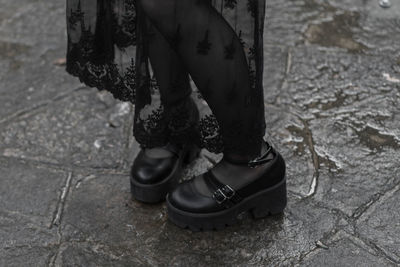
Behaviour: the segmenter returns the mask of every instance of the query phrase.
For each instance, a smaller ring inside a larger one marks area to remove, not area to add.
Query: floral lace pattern
[[[170,109],[165,109],[161,101],[160,92],[148,56],[148,52],[143,37],[144,33],[140,31],[141,20],[137,13],[135,0],[67,0],[67,25],[68,41],[66,70],[88,86],[109,91],[117,99],[135,104],[135,117],[133,133],[137,141],[144,146],[152,147],[164,144],[169,140],[180,141],[189,139],[200,146],[212,152],[219,153],[225,150],[234,150],[238,147],[227,147],[227,143],[223,139],[219,124],[204,98],[195,85],[190,97]],[[254,94],[249,95],[243,100],[246,107],[263,104],[257,102],[263,91],[262,79],[263,67],[263,29],[265,0],[204,0],[212,5],[232,27],[240,39],[241,45],[245,52],[248,65],[248,69]],[[237,130],[241,120],[233,118],[230,123],[233,130],[225,135],[234,138],[239,135],[250,140],[255,137]],[[198,54],[206,54],[211,44],[208,38],[208,32],[205,32],[203,39],[199,41],[196,48]],[[231,59],[236,51],[232,44],[226,44],[223,57],[227,60]],[[254,130],[261,132],[265,127],[262,114],[256,114],[260,118],[255,118]],[[179,46],[179,27],[173,43]],[[225,97],[228,104],[230,98],[235,97],[235,92],[233,91]],[[246,148],[244,144],[237,144],[243,152]]]

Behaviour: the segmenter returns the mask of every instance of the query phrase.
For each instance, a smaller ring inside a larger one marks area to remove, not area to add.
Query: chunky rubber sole
[[[193,161],[199,156],[201,149],[194,145],[189,147],[184,151],[182,156],[178,159],[171,174],[161,181],[157,183],[153,184],[143,184],[135,181],[131,175],[130,180],[130,184],[131,194],[133,198],[141,202],[148,203],[158,203],[164,201],[168,192],[172,190],[179,184],[179,180],[181,177],[184,166],[191,163]]]
[[[193,213],[181,210],[173,206],[169,201],[167,195],[166,200],[169,220],[181,228],[187,228],[193,231],[212,230],[221,230],[228,226],[236,224],[238,221],[238,215],[244,212],[250,212],[254,219],[262,218],[271,215],[282,213],[287,204],[286,176],[282,181],[274,186],[261,191],[244,199],[239,203],[228,209],[217,212],[209,213]]]

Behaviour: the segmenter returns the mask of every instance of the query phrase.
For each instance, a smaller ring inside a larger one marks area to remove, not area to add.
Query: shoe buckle
[[[213,193],[213,197],[216,201],[219,205],[228,199],[230,199],[235,195],[235,191],[228,185],[224,185],[223,187],[218,189]]]

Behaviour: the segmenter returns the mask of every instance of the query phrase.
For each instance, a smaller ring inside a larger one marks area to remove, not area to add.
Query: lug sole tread
[[[191,213],[180,210],[175,207],[167,200],[168,216],[169,220],[181,228],[188,229],[195,232],[202,231],[222,230],[239,222],[238,215],[244,212],[250,213],[251,217],[254,219],[259,219],[283,213],[287,203],[286,188],[286,180],[285,178],[275,186],[261,191],[245,199],[240,203],[233,207],[219,212],[209,213]],[[267,206],[262,206],[258,203],[274,203]]]

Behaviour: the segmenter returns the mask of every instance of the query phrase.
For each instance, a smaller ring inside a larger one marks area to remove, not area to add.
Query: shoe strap
[[[267,157],[269,154],[274,151],[272,146],[267,142],[265,142],[268,146],[267,150],[261,155],[253,160],[249,161],[248,164],[249,167],[254,167],[261,164],[271,161],[272,159]]]
[[[268,156],[271,152],[275,152],[273,148],[267,141],[263,140],[264,143],[267,144],[267,149],[263,154],[259,156],[254,159],[247,162],[244,162],[233,160],[232,159],[225,156],[222,158],[226,161],[233,164],[240,165],[246,165],[252,168],[267,162],[271,160]]]
[[[204,178],[204,179],[209,188],[213,193],[212,192],[212,197],[218,204],[222,205],[226,208],[229,208],[243,200],[243,196],[242,198],[239,193],[236,191],[230,186],[222,183],[215,177],[213,173],[210,170],[203,174]]]

